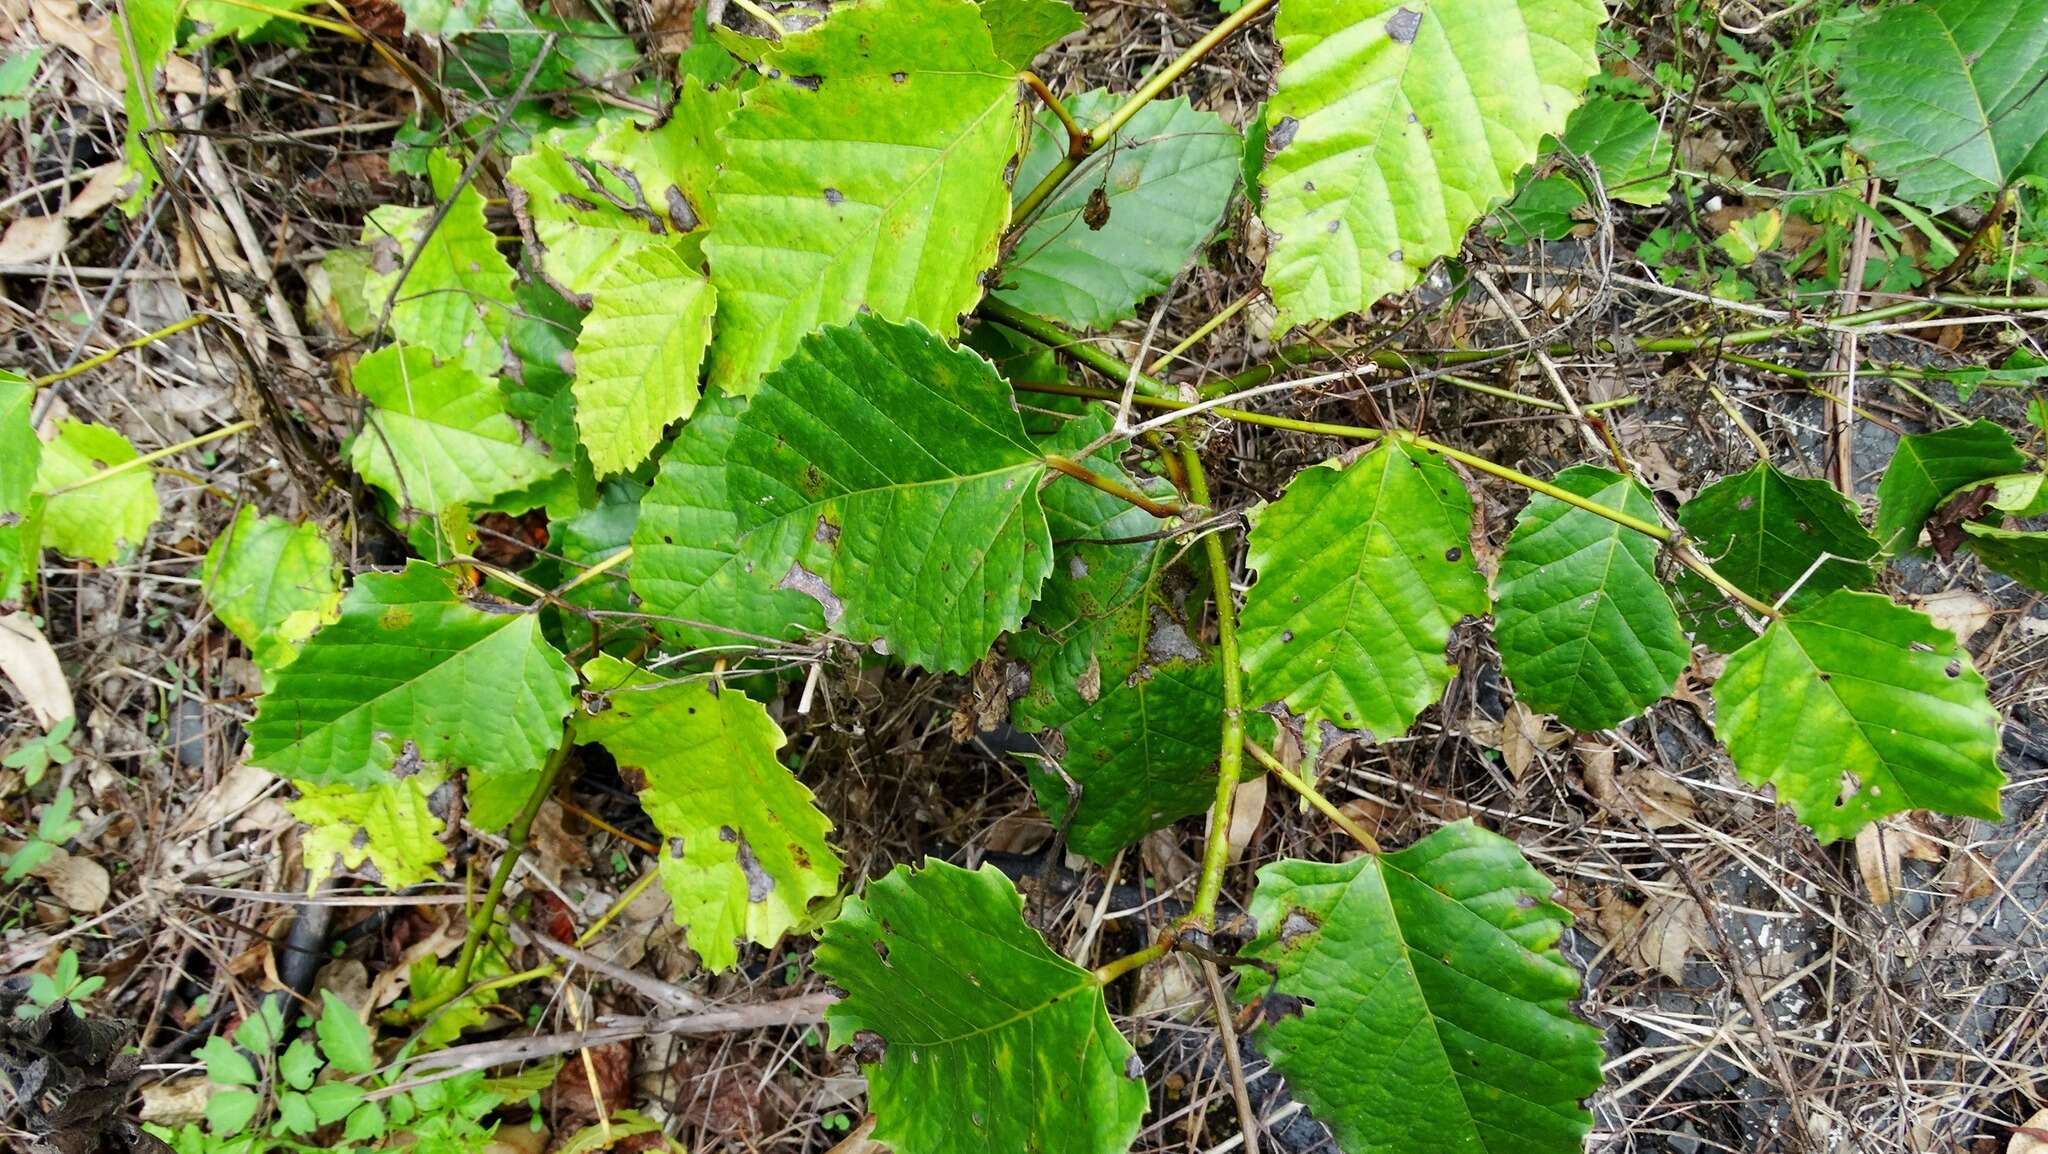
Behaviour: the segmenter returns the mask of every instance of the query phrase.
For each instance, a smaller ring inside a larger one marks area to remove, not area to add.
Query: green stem
[[[1118,131],[1148,104],[1228,38],[1274,5],[1278,0],[1248,0],[1243,6],[1221,22],[1142,85],[1110,116],[1088,133],[1084,150],[1076,154],[1072,149],[1018,204],[1013,214],[1014,228],[1022,227],[1067,179],[1084,159],[1109,143]]]
[[[1046,465],[1054,471],[1075,479],[1137,507],[1158,518],[1188,517],[1191,511],[1186,505],[1159,501],[1111,478],[1100,475],[1079,462],[1057,454],[1048,454],[1043,458]]]
[[[1377,856],[1383,851],[1373,836],[1306,781],[1288,769],[1271,753],[1256,743],[1247,741],[1244,747],[1262,766],[1336,824],[1367,850]]]
[[[1159,959],[1170,950],[1170,930],[1167,935],[1162,935],[1161,939],[1148,946],[1098,967],[1092,972],[1098,985],[1106,986],[1129,972]]]
[[[77,376],[109,362],[125,353],[143,348],[155,342],[195,327],[213,319],[210,314],[193,314],[170,325],[118,346],[89,357],[70,367],[49,375],[34,378],[29,381],[31,387],[38,390],[51,384]]]
[[[1215,799],[1212,805],[1200,876],[1187,920],[1206,930],[1214,928],[1215,912],[1228,860],[1228,829],[1235,790],[1241,773],[1245,734],[1242,677],[1236,626],[1236,609],[1228,559],[1219,531],[1201,537],[1210,571],[1218,630],[1218,660],[1222,673],[1222,728]],[[1183,438],[1181,455],[1187,474],[1189,500],[1206,507],[1213,503],[1199,454],[1192,437]]]
[[[1136,392],[1155,397],[1171,397],[1175,390],[1154,377],[1143,373],[1132,376],[1132,366],[1073,335],[1056,325],[992,297],[986,297],[977,310],[984,316],[1018,332],[1037,340],[1116,381],[1135,380]]]
[[[1068,137],[1068,155],[1076,157],[1087,155],[1088,132],[1080,127],[1064,104],[1036,72],[1026,70],[1018,74],[1024,83],[1035,93],[1062,125]]]
[[[1264,287],[1258,287],[1241,296],[1204,322],[1184,339],[1155,359],[1148,368],[1149,373],[1157,375],[1167,370],[1174,361],[1209,335],[1265,292]]]
[[[561,744],[550,754],[532,791],[507,831],[507,848],[492,877],[482,902],[471,917],[456,967],[456,979],[442,996],[427,1002],[414,1003],[408,1015],[416,1021],[467,992],[480,954],[511,876],[529,842],[532,826],[542,806],[550,795],[573,749],[573,736],[565,723]]]
[[[119,463],[89,475],[75,482],[50,491],[45,496],[53,497],[72,492],[132,471],[145,468],[155,462],[207,443],[252,430],[258,426],[258,422],[245,419],[212,431]]]
[[[1759,615],[1773,620],[1781,616],[1776,608],[1741,589],[1717,571],[1685,541],[1671,542],[1669,550],[1676,561]]]
[[[1226,407],[1212,407],[1201,410],[1235,422],[1311,434],[1369,441],[1395,440],[1460,461],[1472,468],[1577,507],[1664,542],[1673,541],[1678,535],[1671,529],[1599,503],[1505,465],[1419,435],[1364,426],[1308,421]],[[1030,392],[1039,392],[1108,401],[1119,400],[1118,394],[1086,387],[1018,382],[1013,387]],[[1158,409],[1179,410],[1194,408],[1194,403],[1161,397],[1139,395],[1133,402]]]
[[[1759,344],[1814,330],[1818,326],[1850,327],[1871,324],[1941,308],[1975,308],[2029,311],[2048,309],[2048,296],[2001,297],[1954,294],[1935,294],[1858,312],[1723,333],[1658,337],[1635,342],[1632,350],[1645,353],[1686,353]],[[1294,345],[1275,350],[1271,360],[1202,386],[1203,396],[1225,395],[1265,383],[1285,369],[1316,363],[1354,350],[1313,345]],[[1358,355],[1383,368],[1407,369],[1418,363],[1442,367],[1499,359],[1525,352],[1521,346],[1428,353],[1382,350]],[[1545,350],[1558,357],[1580,351],[1568,343],[1553,343]],[[1612,341],[1604,338],[1591,343],[1596,351],[1611,353],[1623,350]],[[1798,373],[1769,362],[1755,362],[1750,366],[1797,377]],[[1889,372],[1874,365],[1857,370],[1867,374]]]

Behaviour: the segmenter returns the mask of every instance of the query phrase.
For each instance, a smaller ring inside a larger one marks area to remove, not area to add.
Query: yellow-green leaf
[[[1020,103],[1014,69],[997,56],[977,6],[969,0],[861,0],[837,7],[820,25],[785,37],[763,60],[764,81],[748,92],[721,135],[726,157],[713,191],[718,218],[706,243],[721,309],[711,379],[723,391],[746,396],[812,330],[866,313],[892,320],[914,320],[947,337],[981,296],[981,275],[994,261],[1011,202],[1004,175],[1019,140]]]
[[[209,549],[200,571],[208,603],[217,618],[247,644],[259,665],[271,671],[292,663],[301,644],[323,625],[336,618],[342,594],[340,568],[318,526],[307,522],[295,525],[279,517],[258,515],[253,506],[245,506]]]
[[[107,565],[141,545],[160,511],[151,469],[142,466],[98,481],[96,475],[139,456],[133,445],[115,429],[68,420],[59,422],[54,439],[43,444],[35,488],[44,495],[43,543],[68,556]]]

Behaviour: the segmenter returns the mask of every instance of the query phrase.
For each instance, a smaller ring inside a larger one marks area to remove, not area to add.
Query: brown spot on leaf
[[[1422,13],[1405,7],[1396,8],[1386,25],[1388,36],[1394,42],[1400,44],[1412,44],[1415,40],[1422,22]]]

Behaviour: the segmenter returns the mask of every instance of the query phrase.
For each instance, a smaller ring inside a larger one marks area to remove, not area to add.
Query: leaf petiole
[[[1377,855],[1383,852],[1377,840],[1358,823],[1330,801],[1312,785],[1290,770],[1274,755],[1255,742],[1247,741],[1244,747],[1265,769],[1342,829],[1370,853]]]
[[[1107,145],[1119,130],[1176,80],[1191,69],[1224,41],[1274,5],[1278,0],[1247,0],[1247,2],[1149,79],[1103,122],[1088,133],[1082,149],[1077,152],[1073,149],[1041,179],[1017,205],[1012,216],[1012,230],[1017,231],[1028,225],[1038,210],[1074,172],[1082,160]]]
[[[1057,454],[1046,454],[1043,459],[1048,468],[1120,499],[1161,519],[1174,517],[1187,518],[1200,511],[1182,503],[1160,501],[1111,478],[1098,474],[1081,463]]]
[[[1212,929],[1229,851],[1227,832],[1236,787],[1241,774],[1245,729],[1243,714],[1243,681],[1236,625],[1237,616],[1229,563],[1219,532],[1211,532],[1201,537],[1210,572],[1218,635],[1218,661],[1221,668],[1222,728],[1215,799],[1211,808],[1199,882],[1187,921],[1205,930]],[[1182,439],[1181,455],[1187,474],[1187,496],[1196,504],[1206,506],[1212,501],[1198,447],[1192,437]]]

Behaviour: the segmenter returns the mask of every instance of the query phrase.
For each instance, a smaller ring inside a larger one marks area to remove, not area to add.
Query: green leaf
[[[739,105],[736,89],[708,90],[700,83],[688,80],[677,88],[676,103],[666,120],[650,130],[628,120],[608,126],[556,130],[536,140],[534,150],[514,160],[507,171],[513,203],[547,277],[568,294],[587,297],[614,263],[650,246],[677,249],[693,268],[698,264],[702,233],[712,222],[711,184],[721,153],[715,133]]]
[[[1004,173],[1018,143],[1020,111],[1014,69],[997,57],[977,6],[967,0],[865,0],[836,9],[822,24],[786,37],[764,60],[765,81],[750,91],[721,136],[727,157],[713,189],[719,217],[706,244],[721,305],[711,380],[725,392],[746,396],[813,329],[870,313],[892,320],[916,320],[948,337],[981,296],[980,274],[994,262],[1010,208]]]
[[[2048,591],[2048,533],[2023,531],[1974,522],[1967,522],[1962,525],[1969,548],[1990,568],[2040,591]]]
[[[1239,632],[1249,705],[1281,701],[1314,732],[1320,722],[1389,739],[1406,732],[1422,709],[1439,700],[1454,671],[1443,656],[1451,631],[1461,618],[1488,612],[1487,589],[1471,558],[1471,501],[1460,478],[1437,455],[1387,443],[1342,468],[1314,467],[1297,473],[1282,497],[1254,514],[1246,558],[1260,576],[1246,596]]]
[[[592,310],[584,322],[576,353],[576,417],[581,439],[600,478],[637,467],[659,442],[668,423],[688,417],[697,405],[699,369],[712,335],[714,296],[711,282],[688,265],[675,247],[656,245],[640,249],[613,262],[598,281]]]
[[[262,1098],[255,1092],[244,1089],[223,1089],[213,1091],[206,1100],[204,1114],[210,1131],[216,1136],[225,1137],[240,1135],[249,1127],[262,1103]]]
[[[317,524],[295,524],[278,517],[259,515],[253,506],[243,506],[228,529],[209,547],[201,571],[204,592],[216,617],[248,645],[259,666],[272,670],[291,664],[304,640],[336,616],[341,597],[341,570]]]
[[[728,503],[740,518],[742,551],[760,548],[757,574],[817,597],[829,628],[859,643],[874,643],[905,661],[935,670],[963,671],[985,655],[998,634],[1016,626],[1051,568],[1051,540],[1037,488],[1048,467],[1023,430],[1008,388],[988,362],[970,351],[951,348],[927,329],[862,316],[854,324],[815,332],[768,380],[738,421],[728,460]]]
[[[302,835],[301,848],[310,890],[338,869],[361,870],[368,862],[387,887],[401,888],[434,879],[447,850],[439,839],[445,827],[429,800],[446,781],[447,774],[430,765],[394,779],[326,785],[301,781],[301,798],[285,803],[294,817],[309,827]]]
[[[1264,221],[1275,232],[1264,276],[1279,312],[1276,330],[1365,310],[1382,296],[1408,288],[1432,261],[1456,251],[1469,224],[1512,191],[1515,175],[1535,157],[1542,138],[1561,131],[1582,87],[1596,69],[1595,37],[1605,13],[1598,0],[1449,0],[1411,7],[1388,0],[1288,0],[1275,19],[1284,61],[1268,113],[1279,148],[1264,170]]]
[[[994,1150],[1070,1154],[1123,1154],[1136,1135],[1148,1102],[1135,1053],[1109,1020],[1101,987],[1090,973],[1054,954],[1022,918],[1022,900],[1012,884],[991,865],[972,872],[929,858],[921,871],[901,866],[869,885],[863,899],[849,899],[816,950],[816,967],[847,994],[827,1010],[831,1046],[842,1047],[871,1032],[884,1047],[878,1064],[862,1064],[877,1122],[872,1138],[896,1150],[932,1154],[979,1154]]]
[[[315,1024],[321,1050],[331,1067],[344,1073],[367,1074],[376,1064],[371,1035],[368,1028],[349,1005],[330,990],[322,990],[322,1013]]]
[[[1703,490],[1679,509],[1678,522],[1707,561],[1739,588],[1773,605],[1797,584],[1798,590],[1781,608],[1794,612],[1841,588],[1867,588],[1876,577],[1869,562],[1879,548],[1848,501],[1826,481],[1790,476],[1764,461],[1741,473],[1726,477]],[[1697,641],[1725,653],[1750,642],[1757,635],[1722,592],[1687,569],[1679,575],[1676,600],[1681,614]]]
[[[383,1110],[378,1103],[373,1102],[360,1105],[348,1115],[342,1138],[349,1142],[369,1142],[382,1137],[387,1131],[387,1121]]]
[[[340,1121],[352,1113],[361,1103],[366,1094],[366,1088],[342,1082],[329,1081],[314,1086],[303,1095],[307,1104],[311,1109],[317,1127]]]
[[[1955,637],[1920,613],[1873,594],[1841,590],[1797,614],[1780,618],[1756,641],[1731,655],[1714,690],[1716,731],[1745,781],[1774,785],[1778,796],[1824,843],[1852,836],[1865,825],[1889,814],[1918,809],[1997,820],[2003,775],[1996,765],[1999,717],[1988,702],[1986,684]]]
[[[1598,169],[1603,190],[1611,200],[1653,208],[1664,204],[1672,182],[1670,142],[1655,117],[1640,102],[1603,95],[1593,97],[1570,114],[1560,145],[1573,153],[1590,157]]]
[[[416,561],[399,574],[364,573],[344,598],[339,620],[315,635],[262,699],[250,729],[251,763],[302,782],[361,785],[385,781],[402,755],[469,769],[470,822],[483,830],[499,828],[516,813],[534,778],[561,739],[561,726],[573,702],[571,670],[540,635],[536,614],[473,606],[460,596],[450,575]]]
[[[509,323],[506,344],[511,354],[500,387],[506,397],[506,410],[549,446],[553,456],[569,465],[581,447],[575,423],[575,404],[573,392],[574,355],[585,313],[549,285],[537,279],[521,282],[516,288],[517,313]],[[590,471],[583,462],[574,465],[579,474]]]
[[[1992,421],[1979,420],[1970,424],[1902,438],[1878,485],[1877,537],[1886,555],[1896,555],[1915,548],[1923,524],[1945,497],[1961,487],[2024,468],[2026,461],[2014,445],[2011,435]]]
[[[122,102],[124,107],[124,157],[130,171],[139,178],[135,189],[123,203],[123,209],[132,217],[138,213],[159,184],[160,172],[152,152],[168,148],[167,140],[154,136],[160,116],[157,100],[157,72],[164,67],[176,40],[181,6],[178,0],[126,0],[114,8],[111,32],[120,65]]]
[[[2048,75],[2048,0],[1926,0],[1920,3],[1895,5],[1855,28],[1842,55],[1839,79],[1851,131],[1850,146],[1870,159],[1877,174],[1895,182],[1897,196],[1939,213],[2025,177],[2048,177],[2048,103],[2039,98]]]
[[[307,8],[313,0],[248,0],[254,7],[229,4],[218,0],[191,0],[186,9],[186,16],[209,27],[203,41],[211,41],[231,37],[238,40],[247,41],[269,31],[296,26],[281,16]],[[193,46],[189,40],[186,46],[189,51]]]
[[[1560,500],[1537,493],[1521,513],[1498,564],[1495,637],[1506,674],[1524,705],[1583,730],[1605,729],[1637,715],[1671,691],[1690,658],[1690,646],[1656,571],[1658,544],[1654,539]],[[1638,483],[1603,468],[1581,464],[1563,471],[1553,480],[1561,489],[1651,522],[1659,516],[1653,496]]]
[[[1570,179],[1562,176],[1552,176],[1529,181],[1511,203],[1499,210],[1495,219],[1499,234],[1509,244],[1526,244],[1536,240],[1563,240],[1577,224],[1572,213],[1587,202],[1586,193]]]
[[[2048,473],[2016,473],[1988,478],[1978,483],[1991,489],[1985,500],[1985,507],[2015,518],[2030,518],[2048,515]],[[1943,504],[1956,500],[1966,491],[1978,487],[1974,484],[1949,495]]]
[[[980,0],[981,15],[989,28],[996,56],[1013,69],[1028,69],[1039,55],[1058,41],[1083,28],[1085,23],[1080,14],[1065,0]]]
[[[1062,637],[1075,624],[1109,617],[1131,603],[1153,576],[1164,546],[1161,541],[1141,539],[1159,530],[1157,518],[1120,498],[1086,485],[1060,482],[1040,494],[1056,549],[1053,569],[1029,615],[1032,623],[1048,634]],[[1109,434],[1114,416],[1105,408],[1096,406],[1036,443],[1046,452],[1074,458]],[[1087,466],[1102,476],[1160,499],[1172,498],[1172,486],[1162,478],[1136,478],[1124,470],[1118,458],[1130,447],[1126,441],[1110,441],[1086,459]]]
[[[662,1128],[661,1123],[634,1110],[627,1109],[614,1112],[602,1122],[593,1123],[580,1129],[554,1150],[554,1154],[593,1154],[613,1148],[627,1138],[659,1132]]]
[[[446,996],[453,999],[441,1004],[418,1034],[420,1048],[431,1049],[449,1045],[470,1029],[480,1027],[493,1021],[490,1009],[497,996],[490,989],[461,995],[460,975],[455,964],[445,964],[430,954],[413,963],[407,974],[408,997],[413,1001],[436,1002]],[[483,982],[510,974],[511,966],[505,961],[502,929],[493,927],[493,940],[482,949],[471,982]],[[494,1097],[481,1107],[484,1112],[496,1104]],[[428,1095],[420,1093],[421,1105],[426,1108]]]
[[[816,809],[812,794],[775,757],[787,740],[762,705],[736,690],[701,681],[666,682],[607,655],[584,667],[586,680],[609,703],[601,712],[576,719],[577,741],[600,743],[613,755],[668,847],[659,860],[662,881],[692,949],[707,968],[719,972],[737,964],[740,942],[775,945],[786,932],[804,924],[811,904],[836,892],[842,864],[827,840],[832,822]]]
[[[1731,222],[1727,231],[1716,238],[1716,245],[1734,266],[1742,269],[1751,265],[1776,244],[1783,226],[1783,214],[1779,209],[1773,208]]]
[[[0,368],[0,603],[22,598],[36,578],[45,500],[35,490],[43,447],[30,421],[36,391],[21,375]]]
[[[559,555],[561,563],[552,567],[544,583],[557,585],[629,547],[647,487],[625,478],[606,483],[593,506],[569,520],[550,522],[548,550]],[[644,622],[594,620],[571,611],[553,614],[553,623],[565,641],[559,646],[564,652],[596,653],[603,646],[637,646],[644,637]],[[638,613],[643,607],[631,594],[628,581],[633,560],[629,559],[608,569],[606,573],[559,595],[568,605],[590,610]]]
[[[507,192],[530,248],[539,255],[540,269],[549,284],[588,307],[590,295],[603,271],[621,257],[662,242],[676,230],[663,205],[587,155],[602,132],[617,125],[587,124],[553,129],[535,138],[531,150],[514,158],[506,170]]]
[[[461,166],[438,152],[429,159],[436,194],[446,199],[442,208],[384,205],[369,213],[361,239],[371,250],[372,266],[363,288],[372,316],[382,316],[388,300],[390,332],[402,342],[428,349],[444,360],[459,361],[479,375],[495,378],[502,365],[501,342],[513,300],[513,272],[487,225],[483,198],[472,185],[454,188]]]
[[[399,0],[398,5],[405,15],[407,33],[420,36],[453,36],[488,29],[524,30],[532,28],[532,21],[515,0]]]
[[[1602,1085],[1600,1032],[1572,1013],[1580,979],[1555,946],[1571,916],[1550,898],[1554,885],[1529,865],[1513,842],[1466,822],[1449,825],[1403,851],[1332,864],[1287,859],[1261,868],[1250,914],[1262,932],[1245,953],[1275,967],[1269,989],[1259,970],[1241,970],[1241,987],[1305,1000],[1299,1013],[1273,1008],[1253,1037],[1292,1089],[1346,1150],[1436,1154],[1578,1154],[1592,1119],[1581,1103]]]
[[[1239,174],[1241,142],[1237,132],[1219,117],[1178,98],[1149,103],[1049,201],[1019,241],[1004,267],[997,298],[1026,311],[1082,328],[1107,328],[1135,314],[1140,302],[1167,288],[1220,222]],[[1068,137],[1050,110],[1038,114],[1013,186],[1019,198],[1028,193],[1067,153]],[[1099,88],[1067,101],[1069,112],[1083,125],[1105,122],[1124,99]]]
[[[1031,690],[1012,705],[1012,724],[1027,734],[1057,729],[1061,740],[1054,748],[1060,771],[1033,769],[1032,782],[1042,810],[1066,832],[1071,849],[1103,863],[1145,834],[1205,809],[1215,794],[1214,766],[1222,718],[1221,669],[1209,648],[1193,639],[1188,623],[1158,596],[1139,596],[1107,618],[1080,621],[1056,637],[1025,629],[1008,642],[1011,656],[1031,666]],[[1079,786],[1078,798],[1069,798],[1067,779]]]
[[[215,1035],[209,1037],[196,1054],[207,1069],[209,1081],[218,1086],[254,1086],[260,1084],[260,1077],[251,1061],[226,1037]]]
[[[146,466],[60,493],[113,466],[134,460],[139,455],[127,438],[112,428],[69,420],[59,421],[54,439],[42,445],[36,485],[44,497],[43,543],[65,555],[107,565],[141,545],[160,511],[152,471]]]
[[[286,1085],[298,1090],[304,1090],[310,1087],[322,1064],[314,1045],[303,1036],[292,1042],[280,1057],[277,1066],[278,1075]]]
[[[396,345],[374,351],[357,363],[352,379],[357,389],[373,406],[351,447],[351,463],[361,476],[412,509],[433,513],[482,504],[561,473],[563,467],[530,442],[506,411],[506,398],[495,380],[482,379],[463,361],[438,361],[426,348]]]
[[[738,646],[744,648],[790,640],[824,628],[820,602],[778,582],[788,569],[769,571],[777,542],[771,533],[740,540],[740,519],[728,497],[726,465],[745,404],[723,396],[706,398],[664,455],[654,484],[644,499],[631,540],[635,553],[629,582],[664,637],[675,645],[691,649]]]

